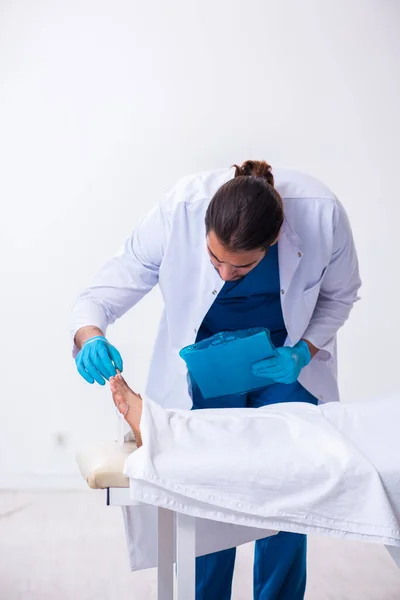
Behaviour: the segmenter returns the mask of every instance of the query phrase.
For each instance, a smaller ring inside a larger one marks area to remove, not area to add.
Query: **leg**
[[[276,535],[257,541],[255,547],[254,576],[254,600],[303,600],[306,586],[306,557],[307,539],[305,535],[283,532]],[[256,392],[250,393],[248,397],[248,403],[249,407],[257,408],[263,406],[283,402],[308,402],[317,405],[317,400],[297,382],[293,384],[274,384]]]
[[[176,518],[176,555],[177,577],[177,600],[195,600],[195,566],[196,562],[195,535],[195,518],[184,514],[177,513]]]
[[[236,547],[196,558],[196,600],[230,600],[236,552]]]
[[[236,554],[236,548],[232,548],[196,558],[196,600],[230,600],[234,567]],[[192,410],[197,410],[207,408],[246,407],[246,395],[238,395],[215,398],[205,400],[196,384],[192,381],[191,388],[191,392],[193,404]]]
[[[157,574],[158,580],[158,600],[173,600],[173,592],[174,582],[173,575],[174,553],[174,527],[175,525],[174,512],[163,508],[158,508],[158,570]]]
[[[254,600],[303,600],[306,586],[306,557],[307,539],[305,535],[281,532],[276,535],[257,541],[255,547],[254,574]]]

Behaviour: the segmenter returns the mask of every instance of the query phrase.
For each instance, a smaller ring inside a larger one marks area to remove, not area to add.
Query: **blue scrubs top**
[[[283,345],[287,336],[287,332],[283,317],[280,298],[280,283],[278,257],[278,243],[270,247],[266,255],[255,268],[238,281],[226,282],[204,318],[197,335],[196,341],[200,341],[222,331],[232,331],[256,327],[265,327],[269,329],[273,343],[277,348]],[[278,402],[301,401],[316,403],[316,399],[296,381],[292,384],[272,384],[260,390],[243,395],[222,397],[213,401],[203,399],[199,389],[195,383],[192,387],[193,408],[211,408],[243,406],[256,407]]]
[[[231,282],[226,282],[206,315],[198,332],[197,341],[200,341],[222,331],[230,331],[255,327],[265,327],[269,329],[271,334],[271,339],[274,345],[278,347],[284,344],[287,334],[282,312],[280,298],[280,284],[278,260],[278,245],[276,244],[269,248],[268,252],[258,265],[245,276],[239,280]]]

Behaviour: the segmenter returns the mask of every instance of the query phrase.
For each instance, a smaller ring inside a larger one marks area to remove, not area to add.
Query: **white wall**
[[[327,182],[346,205],[354,227],[364,280],[363,297],[341,335],[341,384],[344,401],[399,389],[398,243],[400,151],[400,70],[399,3],[377,0],[282,1],[189,0],[119,1],[3,1],[0,5],[0,163],[1,233],[0,237],[2,338],[1,345],[0,486],[68,486],[80,482],[74,460],[75,449],[93,438],[111,438],[115,430],[114,413],[107,389],[86,385],[75,372],[68,335],[69,312],[75,297],[102,264],[118,248],[137,221],[180,176],[199,170],[217,168],[250,158],[264,158],[274,165],[289,166],[309,172]],[[143,384],[161,300],[155,291],[108,332],[125,357],[127,379],[139,389]]]

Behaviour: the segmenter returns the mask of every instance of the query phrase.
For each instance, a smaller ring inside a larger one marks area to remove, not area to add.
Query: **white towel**
[[[400,401],[395,399],[387,402],[323,405],[318,407],[304,403],[277,404],[258,409],[214,409],[198,411],[166,410],[144,397],[141,425],[143,446],[127,458],[124,472],[131,480],[131,494],[134,499],[145,504],[167,507],[182,513],[238,526],[238,545],[244,527],[265,529],[264,535],[280,530],[302,533],[320,533],[391,545],[400,547],[400,459],[400,438],[397,431],[400,420]],[[136,564],[142,561],[144,553],[136,548]],[[220,537],[218,548],[228,547]],[[230,533],[229,545],[235,544]]]

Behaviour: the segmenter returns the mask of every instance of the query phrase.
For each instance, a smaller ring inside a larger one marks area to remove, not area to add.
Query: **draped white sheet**
[[[258,409],[215,409],[198,411],[166,410],[144,397],[141,425],[143,446],[127,458],[124,471],[131,481],[131,494],[134,499],[148,505],[126,509],[125,516],[132,569],[156,565],[155,506],[162,506],[207,520],[198,522],[198,554],[240,544],[282,530],[303,533],[319,533],[396,546],[400,546],[400,397],[371,403],[310,405],[303,403],[278,404]]]

